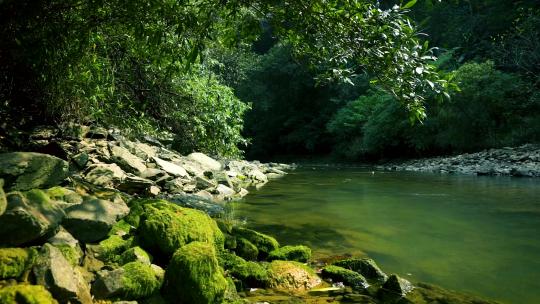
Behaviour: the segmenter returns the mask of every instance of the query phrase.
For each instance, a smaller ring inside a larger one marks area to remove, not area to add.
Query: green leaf
[[[410,1],[401,8],[403,9],[408,9],[412,7],[416,4],[417,0],[412,0]]]

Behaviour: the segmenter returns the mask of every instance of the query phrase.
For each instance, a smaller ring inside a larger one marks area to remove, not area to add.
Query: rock
[[[269,264],[268,269],[270,275],[269,278],[269,286],[278,290],[295,291],[306,291],[320,284],[321,280],[320,279],[311,268],[300,263],[292,261],[274,261]]]
[[[98,245],[87,245],[87,251],[91,252],[95,258],[97,258],[105,262],[112,263],[116,263],[120,261],[120,257],[122,253],[130,248],[133,244],[133,238],[125,238],[119,235],[110,235],[109,237],[101,241],[100,241]]]
[[[75,155],[71,158],[76,165],[80,168],[84,168],[88,163],[90,158],[89,157],[88,153],[84,152],[82,152]]]
[[[48,189],[45,191],[48,196],[53,200],[60,201],[67,203],[68,205],[79,204],[83,202],[83,197],[73,190],[63,187],[57,186]]]
[[[217,217],[224,214],[225,210],[223,206],[214,202],[211,200],[197,195],[185,194],[177,194],[164,197],[169,201],[180,206],[199,210],[203,211],[213,217]]]
[[[200,197],[206,200],[210,201],[214,199],[213,195],[209,192],[205,190],[201,190],[196,193],[195,194],[195,195]]]
[[[268,177],[263,173],[259,170],[255,168],[251,168],[247,173],[247,177],[251,178],[251,179],[260,183],[264,183],[268,182]]]
[[[247,260],[257,260],[258,254],[259,256],[259,251],[257,247],[245,238],[238,238],[236,241],[236,247],[235,251],[237,255]]]
[[[92,139],[106,139],[108,135],[108,132],[106,128],[95,126],[91,126],[87,131],[84,137]]]
[[[408,281],[394,274],[392,274],[383,285],[381,288],[382,289],[386,292],[389,292],[398,296],[404,297],[406,294],[413,290],[413,285]]]
[[[121,168],[127,172],[135,174],[139,176],[148,168],[144,164],[142,160],[138,157],[134,155],[124,148],[119,146],[110,146],[110,152],[114,162],[118,164]]]
[[[210,180],[200,176],[196,176],[195,179],[196,184],[196,188],[200,190],[203,190],[211,188],[215,188],[217,185],[216,181]]]
[[[22,276],[26,272],[31,269],[34,263],[35,259],[37,255],[37,250],[30,248],[0,248],[0,280],[11,279],[16,279]]]
[[[167,268],[165,276],[164,292],[167,298],[176,303],[206,304],[209,303],[221,303],[228,287],[227,281],[224,277],[221,268],[219,267],[214,246],[210,244],[201,242],[192,242],[177,250],[174,254]]]
[[[291,246],[287,245],[287,246],[282,247],[272,251],[269,253],[268,260],[289,260],[301,262],[306,263],[311,257],[311,250],[309,247],[301,245],[297,246]]]
[[[71,140],[75,140],[79,141],[83,139],[88,129],[88,127],[80,125],[80,124],[69,123],[65,123],[60,126],[60,136],[64,138],[65,139]]]
[[[333,265],[330,265],[323,268],[321,273],[323,277],[330,279],[334,282],[342,282],[346,285],[351,287],[354,289],[361,290],[366,289],[369,285],[364,277],[360,274],[354,271],[337,266]]]
[[[268,270],[262,265],[258,263],[250,261],[249,262],[240,257],[233,254],[227,253],[221,253],[220,256],[220,263],[224,268],[227,272],[235,278],[241,281],[245,286],[243,287],[266,287],[269,282],[269,277]]]
[[[179,248],[191,242],[197,241],[210,243],[214,245],[218,248],[223,248],[224,238],[216,223],[206,213],[193,209],[183,208],[167,202],[156,202],[144,205],[143,206],[145,213],[138,228],[138,233],[141,240],[142,247],[152,252],[159,252],[165,255],[170,256]]]
[[[69,174],[69,167],[67,162],[56,157],[44,154],[27,152],[0,153],[0,176],[4,178],[4,188],[14,190],[28,190],[36,188],[47,188],[61,183]]]
[[[364,258],[360,259],[354,258],[350,258],[352,259],[347,259],[335,262],[334,265],[342,267],[359,273],[365,277],[365,278],[375,280],[381,283],[385,282],[389,278],[378,266],[375,261],[369,258]]]
[[[144,143],[127,141],[128,140],[124,140],[120,142],[122,146],[126,148],[133,154],[145,161],[149,160],[157,155],[157,148]]]
[[[161,189],[157,186],[150,186],[150,188],[148,190],[148,194],[155,197],[156,196],[157,196],[161,193]]]
[[[259,256],[263,258],[267,256],[271,252],[279,248],[279,244],[276,239],[267,235],[258,232],[250,229],[245,228],[233,227],[233,235],[247,239],[249,241],[256,246],[259,251]]]
[[[147,168],[141,175],[141,177],[154,181],[156,181],[168,175],[164,170],[153,168]]]
[[[113,187],[119,183],[125,178],[126,174],[118,165],[114,164],[97,164],[89,167],[89,169],[85,176],[85,180],[88,182],[98,186],[109,187]]]
[[[151,266],[140,262],[130,262],[118,269],[110,271],[103,271],[99,272],[96,280],[92,285],[92,292],[97,299],[121,298],[127,300],[133,300],[148,297],[159,291],[162,283],[158,279],[155,272]]]
[[[66,259],[72,266],[79,265],[80,262],[84,254],[80,246],[78,241],[67,231],[61,227],[61,229],[52,237],[47,240],[47,242],[59,249],[62,253]]]
[[[3,179],[0,179],[0,216],[4,213],[7,207],[7,201],[6,196],[3,190],[3,186],[4,182]]]
[[[229,198],[235,195],[235,191],[227,186],[226,186],[222,184],[218,184],[216,190],[220,196],[224,197],[225,198]]]
[[[140,262],[146,264],[151,265],[152,258],[145,250],[138,246],[137,246],[124,251],[120,257],[119,262],[121,265],[126,264],[130,262]]]
[[[175,176],[184,177],[188,177],[189,175],[187,171],[182,167],[173,163],[163,160],[157,157],[153,157],[154,160],[159,167],[164,171],[171,175]]]
[[[150,187],[154,185],[154,182],[150,180],[130,174],[127,174],[125,178],[120,183],[117,187],[118,190],[131,194],[138,193],[147,193],[150,189]]]
[[[7,207],[5,212],[0,217],[0,245],[16,246],[30,242],[40,238],[53,231],[58,227],[60,222],[65,215],[62,209],[56,202],[49,199],[45,192],[36,189],[24,193],[18,192],[12,192],[7,195]]]
[[[69,303],[92,304],[92,299],[89,287],[83,279],[81,274],[75,271],[57,248],[49,244],[45,244],[42,249],[33,270],[37,283],[46,287],[60,303]]]
[[[206,155],[205,154],[196,152],[197,153],[192,153],[187,156],[187,158],[198,163],[203,169],[205,171],[219,171],[223,168],[222,167],[221,163]]]
[[[95,242],[104,239],[111,228],[119,219],[125,216],[129,213],[129,209],[123,201],[119,201],[113,202],[92,197],[86,197],[84,203],[70,207],[66,209],[66,216],[62,224],[75,238],[84,243]]]
[[[5,304],[59,304],[52,296],[43,286],[35,285],[22,285],[14,285],[0,288],[0,303]]]

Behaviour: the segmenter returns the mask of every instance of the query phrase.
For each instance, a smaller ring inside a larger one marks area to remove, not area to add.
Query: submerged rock
[[[50,155],[28,152],[0,153],[0,176],[5,179],[5,185],[6,189],[17,190],[28,190],[36,188],[48,188],[60,184],[69,174],[69,166],[67,162],[59,158]]]
[[[297,291],[306,291],[320,284],[321,280],[312,269],[298,262],[290,261],[274,261],[269,264],[268,268],[270,276],[269,279],[269,286],[278,290]]]
[[[52,296],[43,286],[35,285],[22,285],[14,285],[0,288],[0,303],[5,304],[59,304]]]
[[[15,246],[30,242],[42,237],[49,233],[53,232],[58,226],[65,214],[61,207],[54,201],[50,200],[45,192],[36,189],[24,193],[18,192],[12,192],[7,195],[7,209],[0,217],[0,245]]]
[[[227,281],[224,277],[216,257],[215,248],[211,244],[199,242],[193,242],[177,250],[174,254],[166,271],[165,278],[164,292],[171,302],[178,303],[204,304],[211,303],[221,303],[228,287]]]
[[[292,246],[288,245],[275,250],[274,250],[269,253],[268,260],[289,260],[301,262],[307,262],[311,257],[311,250],[309,247],[301,245],[297,246]]]
[[[390,293],[402,297],[406,296],[408,293],[414,289],[414,287],[409,281],[402,278],[392,273],[381,288],[381,293]]]
[[[348,286],[352,287],[352,288],[361,290],[366,289],[369,285],[366,280],[362,275],[357,272],[334,265],[330,265],[323,268],[321,273],[324,279],[325,278],[331,279],[334,282],[341,282]]]
[[[385,282],[389,278],[378,266],[375,261],[369,258],[364,258],[360,259],[354,258],[350,258],[352,259],[347,259],[338,261],[332,264],[355,271],[364,276],[365,278],[375,280],[381,283]]]
[[[208,198],[203,196],[188,194],[178,194],[174,195],[171,195],[163,197],[171,202],[183,207],[191,208],[203,211],[213,217],[217,217],[225,213],[225,209],[223,205],[214,202]]]
[[[235,227],[233,230],[233,235],[244,238],[256,246],[259,251],[261,257],[266,257],[271,252],[279,248],[279,244],[276,239],[272,237],[247,228],[239,228]]]

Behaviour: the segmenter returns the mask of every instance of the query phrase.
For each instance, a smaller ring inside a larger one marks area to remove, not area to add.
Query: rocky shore
[[[282,247],[275,238],[244,227],[231,218],[227,202],[244,197],[248,192],[286,174],[293,166],[282,164],[216,159],[201,153],[181,155],[167,147],[168,141],[148,137],[138,140],[129,140],[117,131],[94,126],[67,125],[60,128],[42,127],[18,138],[17,151],[5,151],[0,156],[0,304],[107,303],[128,304],[188,303],[192,304],[217,303],[494,303],[420,283],[414,285],[394,274],[387,275],[369,258],[334,258],[324,262],[311,261],[311,248],[300,245]]]
[[[533,177],[540,177],[540,145],[527,144],[519,147],[509,147],[498,149],[490,149],[476,153],[464,154],[448,157],[439,157],[411,160],[399,163],[389,163],[382,165],[376,167],[380,170],[403,171],[431,172],[449,174],[487,175],[500,176]]]

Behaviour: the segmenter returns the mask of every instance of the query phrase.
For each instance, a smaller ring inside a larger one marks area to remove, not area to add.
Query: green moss
[[[191,242],[196,241],[210,243],[220,250],[224,245],[224,236],[215,223],[208,215],[201,211],[187,208],[180,207],[171,203],[161,202],[144,205],[144,217],[140,224],[138,230],[143,247],[153,252],[153,250],[168,256],[172,255],[177,249]]]
[[[233,228],[233,234],[239,237],[243,237],[249,241],[257,247],[262,257],[266,257],[270,252],[279,248],[279,244],[276,239],[272,237],[247,228]]]
[[[53,246],[60,250],[62,254],[70,264],[71,266],[75,266],[79,264],[82,254],[81,250],[77,247],[72,247],[68,244],[58,244]]]
[[[59,304],[43,286],[35,285],[14,285],[12,286],[8,286],[0,289],[0,303],[5,304]]]
[[[137,299],[147,297],[159,291],[161,284],[157,278],[151,266],[147,264],[139,262],[131,262],[126,264],[122,267],[125,272],[122,278],[123,290],[124,299]]]
[[[119,221],[114,225],[113,226],[109,232],[108,235],[118,235],[123,236],[121,235],[129,234],[131,230],[132,226],[132,225],[123,219]]]
[[[385,282],[388,277],[377,265],[372,259],[366,258],[359,259],[357,258],[347,259],[338,261],[333,264],[344,268],[352,270],[361,274],[366,278],[376,280],[380,282]]]
[[[122,264],[126,264],[126,263],[138,261],[147,264],[151,264],[152,258],[148,253],[141,248],[137,246],[127,250],[120,256],[119,263]]]
[[[34,262],[38,252],[34,249],[14,248],[0,248],[0,279],[19,278],[26,270],[30,269]]]
[[[130,209],[130,213],[122,219],[127,223],[131,225],[136,228],[139,226],[140,221],[141,217],[144,213],[144,205],[158,203],[167,203],[167,201],[158,199],[134,199],[129,201],[128,205]]]
[[[226,233],[224,233],[224,247],[227,249],[232,250],[236,249],[237,245],[237,241],[236,237]]]
[[[97,256],[100,260],[108,262],[118,262],[122,253],[133,245],[133,238],[125,239],[118,235],[113,235],[108,238],[100,242],[96,250]]]
[[[174,303],[206,304],[209,303],[222,303],[228,284],[217,261],[215,249],[211,244],[199,242],[192,242],[177,250],[174,254],[166,271],[164,291],[169,299]]]
[[[259,251],[256,246],[246,239],[244,238],[238,238],[237,241],[237,245],[235,251],[238,256],[240,256],[245,259],[250,260],[257,260],[258,254],[259,256]]]
[[[269,286],[276,289],[292,290],[297,291],[304,291],[312,288],[320,284],[321,282],[313,269],[301,263],[293,261],[283,261],[275,260],[268,265],[269,277]]]
[[[56,200],[60,200],[71,204],[78,204],[83,202],[83,198],[78,194],[74,191],[63,187],[57,186],[56,186],[46,190],[46,194],[50,197],[50,199]]]
[[[7,200],[3,189],[4,181],[3,179],[0,179],[0,215],[2,215],[3,214],[7,207]]]
[[[268,260],[291,260],[301,262],[307,262],[311,257],[311,249],[306,246],[301,245],[297,246],[285,246],[275,250],[269,253]]]
[[[254,287],[264,287],[268,285],[268,272],[265,266],[262,264],[250,261],[249,262],[238,256],[225,251],[219,254],[219,262],[227,272],[237,280],[241,281],[243,286]]]
[[[360,274],[354,271],[337,266],[333,265],[330,265],[323,268],[321,273],[323,277],[330,279],[335,282],[343,282],[345,285],[350,286],[356,289],[366,289],[369,285],[364,277]]]

